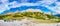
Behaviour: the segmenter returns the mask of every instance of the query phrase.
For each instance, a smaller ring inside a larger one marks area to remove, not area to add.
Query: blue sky
[[[22,1],[32,3],[36,3],[38,1],[43,1],[41,0],[9,0],[9,2],[11,2],[16,1],[21,3]]]
[[[34,9],[39,9],[43,12],[47,12],[45,13],[50,12],[53,14],[60,14],[60,7],[59,9],[60,5],[60,0],[0,0],[0,14],[3,14],[9,12],[14,12],[18,10],[21,11],[31,8]]]

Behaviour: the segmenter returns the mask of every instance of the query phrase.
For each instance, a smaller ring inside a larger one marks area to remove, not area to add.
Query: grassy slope
[[[36,23],[37,22],[42,22],[40,23],[44,22],[42,23],[46,22],[47,24],[47,21],[51,23],[54,22],[60,22],[60,18],[58,18],[58,17],[47,14],[46,14],[39,12],[22,12],[24,13],[17,12],[19,13],[10,14],[6,14],[2,16],[0,16],[0,19],[3,20],[19,20],[23,19],[27,17],[28,18],[36,18],[34,19]]]

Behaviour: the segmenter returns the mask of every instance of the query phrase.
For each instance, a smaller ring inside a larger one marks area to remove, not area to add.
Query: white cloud
[[[39,9],[34,9],[30,8],[22,11],[20,12],[43,12]]]
[[[54,0],[42,0],[44,1],[39,1],[35,3],[29,3],[25,1],[25,4],[22,0],[21,2],[23,3],[19,3],[16,1],[11,2],[9,5],[13,5],[9,8],[12,8],[24,6],[37,6],[41,5],[44,6],[45,4],[45,6],[50,4],[56,1],[57,0],[52,1]]]
[[[13,2],[12,2],[8,5],[11,5],[10,8],[14,8],[24,6],[39,6],[41,4],[37,3],[27,3],[29,2],[25,3],[19,3],[15,1]]]
[[[47,8],[57,14],[58,13],[60,13],[60,12],[56,7],[52,7],[46,6]]]
[[[14,8],[24,6],[43,6],[48,8],[48,9],[60,14],[60,2],[55,2],[58,0],[45,0],[39,1],[35,3],[29,3],[25,1],[25,2],[24,4],[22,0],[21,2],[23,3],[19,3],[16,1],[14,1],[10,3],[8,3],[8,0],[0,0],[4,3],[1,5],[0,6],[0,13],[4,11],[5,10],[9,10],[10,8]],[[53,7],[48,6],[53,3],[56,3],[56,5],[57,6]],[[10,6],[8,8],[8,5],[12,5]]]
[[[1,5],[0,3],[0,13],[4,11],[9,9],[8,5],[8,1],[6,0],[0,0],[2,3]]]
[[[51,14],[51,12],[45,12],[45,14]]]
[[[42,6],[46,6],[51,4],[57,1],[58,0],[44,0],[36,2],[42,5]]]
[[[50,10],[54,11],[56,14],[60,14],[60,2],[58,3],[57,4],[55,7],[45,6],[46,7]]]
[[[2,4],[0,6],[0,13],[4,11],[9,9],[10,8],[6,5]]]
[[[49,10],[54,11],[55,14],[60,14],[60,2],[56,2],[56,0],[46,0],[44,1],[45,0],[41,1],[42,3],[41,2],[42,6],[43,6],[48,8]],[[48,6],[52,3],[56,3],[56,6],[52,7]]]
[[[8,3],[8,0],[0,0],[2,2],[5,4]]]

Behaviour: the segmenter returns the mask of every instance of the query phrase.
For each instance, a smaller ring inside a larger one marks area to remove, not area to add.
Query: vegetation
[[[1,16],[0,15],[0,20],[20,20],[25,18],[25,17],[38,19],[48,20],[58,22],[60,22],[60,18],[52,15],[46,14],[39,12],[22,12],[24,13],[17,12],[19,13],[9,14],[5,14]]]

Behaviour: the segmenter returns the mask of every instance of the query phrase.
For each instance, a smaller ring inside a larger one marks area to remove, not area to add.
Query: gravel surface
[[[60,23],[52,23],[50,24],[46,23],[35,23],[25,20],[20,21],[18,20],[12,21],[8,21],[0,20],[0,26],[60,26]]]

